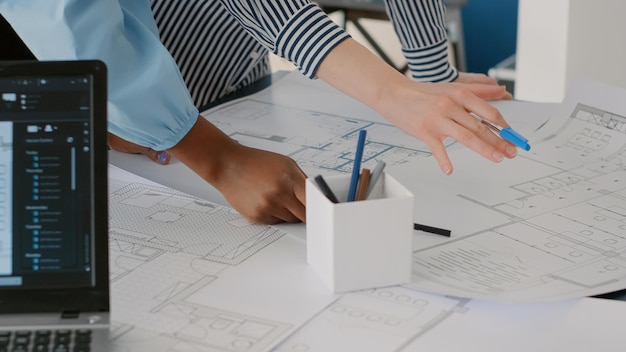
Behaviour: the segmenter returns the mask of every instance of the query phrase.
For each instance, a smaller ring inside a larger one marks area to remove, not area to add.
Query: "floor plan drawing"
[[[469,300],[452,297],[446,297],[426,294],[396,286],[349,293],[345,294],[286,340],[276,350],[277,352],[300,351],[328,351],[332,350],[353,351],[399,351],[418,338],[454,314],[463,314],[467,309],[465,305]],[[318,337],[325,336],[324,340]]]
[[[116,189],[110,194],[110,274],[114,299],[112,304],[115,308],[113,335],[119,351],[134,351],[133,346],[150,347],[151,351],[264,351],[290,328],[290,324],[223,310],[212,306],[188,302],[185,298],[216,280],[225,270],[240,263],[269,244],[283,236],[284,232],[272,227],[246,223],[240,216],[229,208],[213,204],[167,188],[135,183]],[[136,326],[142,327],[138,332]]]
[[[566,124],[557,136],[537,146],[530,153],[517,156],[526,160],[510,162],[508,167],[519,176],[503,175],[503,168],[490,170],[495,173],[489,180],[492,188],[441,183],[441,187],[455,188],[449,199],[463,207],[482,208],[492,222],[484,221],[484,229],[472,232],[456,231],[459,237],[444,244],[416,251],[414,255],[414,271],[418,281],[408,286],[430,290],[439,287],[435,292],[461,295],[477,298],[530,301],[580,296],[584,292],[597,294],[621,288],[626,280],[626,168],[624,162],[624,151],[626,147],[626,117],[584,104],[576,104]],[[553,298],[546,294],[546,290],[552,292]],[[476,175],[465,179],[475,179]],[[468,152],[459,150],[462,155]]]
[[[405,134],[389,124],[276,105],[250,98],[222,106],[204,114],[207,119],[234,139],[243,144],[263,149],[272,150],[287,155],[296,161],[307,174],[350,173],[353,162],[357,136],[360,129],[366,129],[368,133],[363,160],[364,167],[373,167],[378,159],[384,159],[389,166],[406,163],[414,159],[431,155],[429,149],[420,141]],[[446,141],[449,145],[454,142]]]
[[[148,247],[174,252],[181,251],[193,254],[205,259],[235,265],[284,234],[276,228],[258,226],[248,223],[237,213],[228,208],[185,195],[181,193],[177,194],[170,190],[164,191],[157,188],[144,185],[140,186],[129,185],[128,187],[117,191],[110,201],[117,203],[112,209],[111,239],[144,245]],[[207,231],[213,235],[207,238]]]
[[[252,302],[259,307],[247,309],[240,302],[231,307],[223,302],[238,302],[233,296],[245,296],[246,292],[231,285],[256,277],[255,270],[271,258],[280,267],[288,271],[306,264],[283,259],[285,249],[276,248],[285,234],[272,227],[244,223],[232,210],[165,187],[134,182],[126,184],[113,178],[110,184],[110,267],[113,320],[112,330],[114,351],[150,350],[155,351],[261,351],[326,350],[331,346],[323,343],[340,341],[347,348],[368,351],[397,349],[415,340],[454,314],[463,313],[468,300],[427,294],[398,286],[336,295],[327,291],[320,280],[315,289],[301,288],[317,299],[308,307],[297,300],[293,302],[304,312],[297,318],[288,314],[274,315],[271,301],[275,300],[280,308],[289,312],[289,302],[302,284],[278,272],[265,274],[279,277],[279,288],[262,279],[268,288],[250,282]],[[370,339],[353,339],[350,334],[341,334],[328,341],[315,338],[321,332],[336,335],[342,326],[357,333],[362,328],[371,330]],[[205,241],[201,240],[194,226],[185,229],[184,221],[191,221],[203,230]],[[300,253],[293,253],[293,258],[302,261],[303,242],[295,241]],[[300,269],[294,273],[307,282],[311,281]],[[229,249],[212,254],[218,243]],[[168,229],[167,224],[176,224],[178,230]],[[222,226],[234,226],[226,232]],[[230,253],[225,260],[223,253]],[[268,310],[261,309],[267,303]]]
[[[532,149],[497,165],[458,144],[450,144],[449,153],[455,168],[452,175],[444,176],[424,146],[381,121],[354,112],[352,106],[315,107],[307,88],[291,84],[220,106],[203,115],[240,143],[288,155],[298,160],[308,174],[348,172],[359,128],[368,128],[367,162],[380,158],[389,164],[386,170],[414,194],[414,221],[453,230],[450,239],[414,231],[412,284],[336,294],[330,291],[306,263],[305,225],[293,224],[256,228],[252,237],[234,211],[161,186],[147,185],[140,181],[110,181],[111,206],[123,208],[126,214],[111,213],[111,263],[113,328],[115,351],[253,351],[304,352],[336,350],[381,351],[514,351],[541,350],[550,345],[552,350],[587,351],[602,346],[611,351],[623,351],[624,337],[619,331],[624,308],[622,302],[580,297],[626,288],[626,210],[626,142],[622,123],[626,112],[582,99],[564,107],[565,115],[537,118],[526,124],[524,134],[531,142]],[[124,169],[197,196],[206,185],[202,179],[178,177],[186,170],[180,163],[164,167],[140,156],[128,156]],[[196,210],[204,231],[191,226],[173,234],[165,230],[169,224],[183,224]],[[131,223],[133,218],[148,223],[149,232]],[[215,228],[228,228],[231,238],[211,231]],[[511,112],[525,105],[511,104]],[[531,135],[537,129],[541,138]],[[530,110],[522,109],[521,118]]]

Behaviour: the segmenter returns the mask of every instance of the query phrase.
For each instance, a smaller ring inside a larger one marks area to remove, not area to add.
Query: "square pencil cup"
[[[390,175],[383,173],[366,200],[346,202],[350,179],[349,175],[326,177],[326,182],[336,195],[341,203],[332,203],[311,179],[306,179],[306,212],[307,262],[329,287],[335,292],[342,292],[402,284],[411,281],[413,215],[413,194]]]

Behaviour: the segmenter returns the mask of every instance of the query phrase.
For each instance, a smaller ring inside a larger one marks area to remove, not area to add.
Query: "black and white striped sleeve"
[[[221,0],[224,5],[237,19],[248,32],[272,52],[293,62],[303,74],[313,79],[319,66],[330,51],[349,36],[344,30],[330,19],[319,6],[306,0]]]
[[[403,53],[408,63],[412,78],[419,81],[436,82],[447,82],[455,80],[458,76],[458,72],[451,64],[448,56],[447,35],[445,25],[445,8],[441,0],[385,0],[386,9],[401,44]]]

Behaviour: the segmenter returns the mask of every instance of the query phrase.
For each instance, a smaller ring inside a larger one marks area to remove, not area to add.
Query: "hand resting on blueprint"
[[[305,174],[292,159],[282,155],[241,145],[223,133],[200,115],[197,122],[182,140],[173,148],[160,152],[130,142],[111,134],[109,136],[109,146],[116,151],[145,155],[159,164],[168,164],[171,157],[175,157],[186,165],[221,192],[232,207],[250,222],[268,224],[305,221]]]

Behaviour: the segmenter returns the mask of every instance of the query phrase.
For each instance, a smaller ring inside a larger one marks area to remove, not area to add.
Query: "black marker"
[[[314,180],[317,184],[322,192],[331,202],[335,203],[339,203],[338,199],[336,197],[321,175],[314,176]]]
[[[451,237],[451,230],[444,229],[425,225],[414,223],[414,230],[422,231],[447,237]]]

